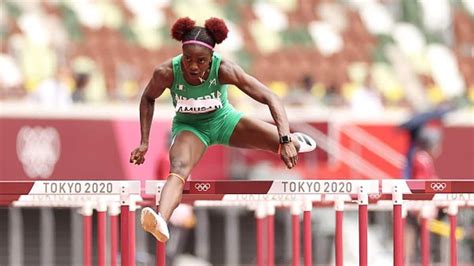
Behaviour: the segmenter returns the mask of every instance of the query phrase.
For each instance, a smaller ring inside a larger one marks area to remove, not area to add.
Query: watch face
[[[282,143],[289,143],[291,140],[290,136],[286,135],[285,136],[281,136],[280,141]]]

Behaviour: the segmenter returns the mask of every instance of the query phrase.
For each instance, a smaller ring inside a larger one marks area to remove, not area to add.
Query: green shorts
[[[216,144],[220,144],[229,145],[229,141],[236,126],[243,115],[243,113],[237,111],[231,106],[227,106],[215,115],[205,119],[204,120],[196,119],[196,121],[183,121],[176,118],[173,119],[172,134],[173,140],[181,131],[189,131],[195,134],[207,147]]]

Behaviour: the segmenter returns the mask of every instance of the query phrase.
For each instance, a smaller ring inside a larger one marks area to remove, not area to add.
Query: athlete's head
[[[441,153],[441,149],[442,133],[440,128],[433,127],[427,126],[429,127],[423,127],[419,133],[416,139],[416,143],[419,149],[423,150],[427,152],[434,157],[438,157]]]
[[[182,62],[185,74],[188,74],[190,78],[196,79],[203,76],[209,68],[212,61],[212,56],[215,45],[220,43],[226,39],[228,33],[228,29],[222,19],[216,18],[211,18],[205,21],[205,27],[195,26],[195,21],[194,21],[187,17],[177,20],[172,27],[171,32],[173,38],[181,42],[182,42],[182,49],[183,53]]]

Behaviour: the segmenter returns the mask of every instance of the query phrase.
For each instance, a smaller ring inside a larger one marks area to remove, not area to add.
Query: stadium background
[[[300,0],[138,1],[127,0],[65,1],[6,0],[0,2],[0,148],[0,180],[52,179],[158,179],[161,158],[166,155],[170,123],[173,113],[168,93],[157,101],[151,139],[151,148],[144,166],[137,167],[128,164],[129,153],[139,140],[138,103],[142,91],[156,65],[180,52],[180,45],[169,37],[169,28],[178,17],[188,16],[201,23],[211,16],[224,18],[230,30],[229,38],[216,49],[226,57],[235,61],[283,98],[293,129],[306,132],[316,138],[320,147],[317,152],[303,156],[296,170],[286,171],[279,159],[268,153],[212,147],[192,175],[197,179],[353,178],[401,178],[410,135],[398,126],[418,113],[446,107],[453,109],[438,123],[443,129],[442,154],[434,161],[438,177],[474,179],[474,1],[410,1],[357,0],[337,1]],[[53,225],[55,236],[46,241],[54,246],[54,262],[58,265],[73,263],[80,264],[80,240],[71,237],[80,227],[74,219],[76,212],[67,210],[35,209],[17,210],[2,208],[0,212],[0,265],[12,263],[9,247],[13,224],[22,221],[23,249],[16,252],[25,264],[33,265],[40,261],[44,237],[39,233],[46,220]],[[184,250],[216,265],[226,262],[223,238],[213,231],[222,232],[227,217],[236,215],[213,210],[204,215],[212,228],[204,252],[191,237]],[[332,217],[331,210],[315,211],[315,263],[331,264],[331,230],[321,222]],[[254,259],[253,226],[252,214],[238,213],[241,238],[239,246],[240,264],[251,264]],[[272,121],[267,109],[231,87],[229,93],[231,103],[246,114]],[[473,262],[472,230],[473,210],[462,210],[459,223],[466,228],[467,236],[460,244],[460,262]],[[288,263],[290,249],[284,248],[287,216],[283,212],[277,225],[278,264]],[[143,235],[139,258],[145,265],[153,260],[151,239]],[[388,213],[377,213],[372,220],[374,230],[391,227]],[[377,242],[381,250],[391,241],[388,236]],[[327,233],[317,234],[320,227]]]

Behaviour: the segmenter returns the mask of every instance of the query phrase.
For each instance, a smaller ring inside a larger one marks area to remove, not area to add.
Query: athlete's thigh
[[[181,172],[176,174],[182,174],[186,176],[190,173],[192,169],[198,162],[208,147],[193,133],[190,131],[180,131],[176,136],[170,148],[169,155],[171,166],[171,170],[174,171],[179,170],[177,171]]]
[[[240,119],[240,120],[234,130],[229,142],[230,146],[241,148],[258,149],[266,150],[268,151],[277,152],[279,143],[279,138],[278,131],[276,126],[261,120],[256,119],[245,116]]]

